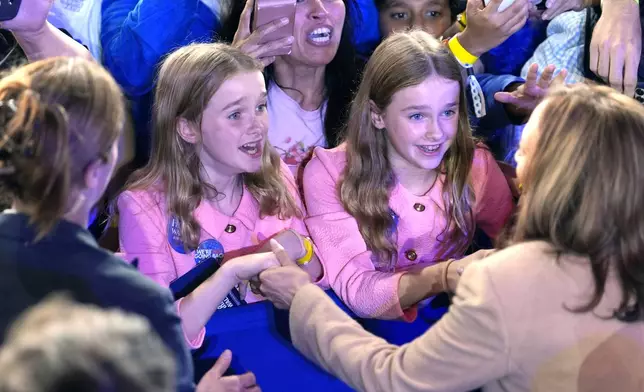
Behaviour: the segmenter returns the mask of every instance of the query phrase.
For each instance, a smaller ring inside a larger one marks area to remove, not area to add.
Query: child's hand
[[[251,254],[234,258],[228,261],[222,265],[222,268],[235,283],[236,284],[242,281],[249,280],[257,276],[263,271],[269,268],[279,266],[279,262],[274,253],[270,252],[260,253]]]
[[[528,72],[525,83],[521,85],[513,91],[509,92],[499,92],[494,95],[496,100],[503,103],[513,105],[519,111],[527,115],[531,113],[547,94],[549,88],[555,85],[563,84],[567,75],[567,70],[561,70],[556,77],[553,78],[556,67],[551,65],[544,69],[540,77],[537,77],[538,73],[538,64],[532,64]]]

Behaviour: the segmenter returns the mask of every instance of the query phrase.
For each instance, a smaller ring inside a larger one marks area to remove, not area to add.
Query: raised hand
[[[230,350],[225,350],[210,370],[204,375],[196,389],[197,392],[261,392],[261,389],[256,384],[256,379],[253,373],[248,372],[242,375],[228,376],[224,377],[223,375],[230,366],[232,359],[232,354]]]
[[[638,72],[642,47],[642,31],[640,21],[639,7],[634,0],[613,0],[604,2],[602,14],[594,29],[590,46],[590,70],[602,78],[615,89],[633,98],[637,86]]]
[[[495,94],[495,99],[500,102],[513,105],[518,110],[527,114],[531,113],[547,94],[548,90],[553,86],[563,84],[567,75],[567,70],[562,70],[554,77],[556,68],[553,64],[544,69],[540,77],[538,77],[538,64],[532,64],[528,72],[525,83],[521,85],[513,91],[509,92],[499,92]]]
[[[486,7],[481,0],[468,0],[466,10],[467,26],[463,32],[458,35],[459,41],[468,52],[478,57],[501,44],[524,26],[529,16],[530,4],[527,0],[517,0],[509,7],[501,12],[497,11],[503,0],[490,0]]]
[[[287,18],[276,20],[266,25],[260,27],[251,33],[251,18],[254,0],[247,0],[241,15],[239,25],[234,37],[232,45],[249,55],[261,61],[266,67],[275,61],[275,56],[270,56],[270,53],[282,48],[285,48],[291,45],[294,39],[292,36],[268,42],[264,44],[260,43],[265,36],[290,23]]]

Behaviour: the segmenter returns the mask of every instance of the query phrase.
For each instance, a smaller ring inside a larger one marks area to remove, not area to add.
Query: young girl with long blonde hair
[[[226,252],[226,258],[271,249],[266,240],[273,237],[311,274],[313,280],[321,280],[323,273],[303,221],[304,211],[292,174],[267,141],[268,118],[266,108],[267,95],[262,70],[262,64],[238,50],[223,44],[199,44],[182,48],[170,55],[161,67],[155,96],[153,152],[150,162],[130,180],[126,191],[118,198],[120,247],[128,259],[138,259],[138,269],[165,287],[209,257]],[[270,265],[264,257],[233,260],[232,268],[228,263],[177,304],[186,337],[193,347],[198,347],[204,339],[204,326],[227,293],[239,282],[250,279]],[[244,298],[249,302],[260,300],[260,296],[249,292]]]
[[[447,48],[423,31],[414,31],[392,35],[377,48],[367,65],[362,82],[353,104],[345,142],[337,148],[329,150],[318,148],[304,172],[304,195],[309,215],[306,221],[312,237],[318,247],[330,285],[349,307],[360,316],[374,318],[414,318],[414,304],[443,290],[446,273],[439,262],[461,257],[472,242],[475,229],[479,228],[492,238],[497,235],[513,208],[512,197],[505,178],[489,151],[473,139],[468,121],[463,84],[459,65]]]

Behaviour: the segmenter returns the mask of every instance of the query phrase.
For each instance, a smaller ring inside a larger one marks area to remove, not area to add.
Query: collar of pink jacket
[[[203,230],[213,238],[217,238],[224,230],[228,223],[228,219],[213,219],[213,216],[221,215],[212,204],[207,202],[202,202],[195,212],[195,216],[199,222]],[[256,222],[260,214],[259,204],[244,185],[242,198],[238,207],[233,216],[243,224],[249,232],[254,232]]]

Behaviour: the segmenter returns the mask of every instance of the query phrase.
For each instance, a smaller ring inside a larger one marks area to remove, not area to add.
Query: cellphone
[[[262,44],[288,37],[293,35],[294,27],[294,21],[296,5],[296,0],[255,0],[253,15],[253,21],[252,26],[253,32],[259,28],[276,20],[288,17],[289,23],[268,34],[261,39],[258,43]],[[266,56],[274,56],[289,55],[291,52],[291,44],[286,47],[282,48],[273,51],[266,54]]]
[[[21,0],[0,0],[0,21],[8,21],[14,19],[17,15],[19,11],[21,3]]]

